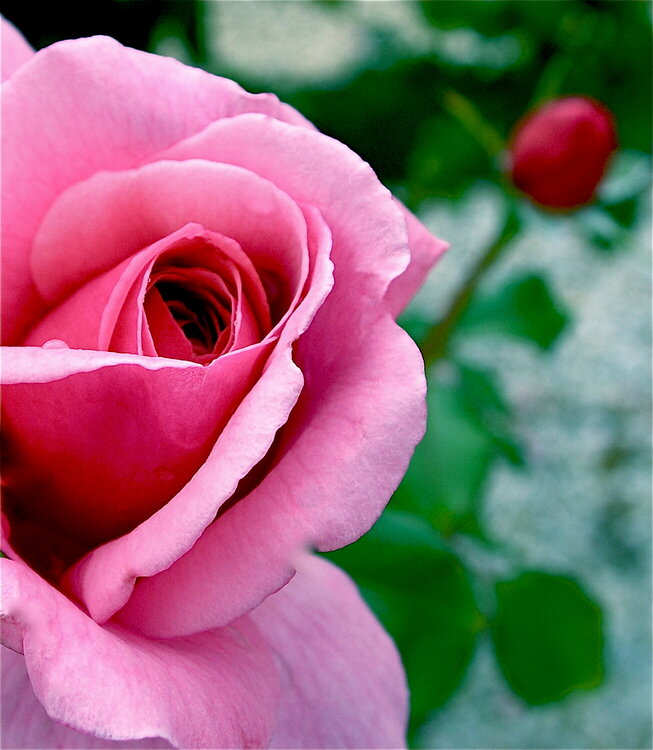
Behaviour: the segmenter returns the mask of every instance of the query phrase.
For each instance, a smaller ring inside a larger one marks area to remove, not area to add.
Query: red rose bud
[[[557,209],[571,209],[590,202],[604,173],[610,156],[617,146],[615,127],[611,113],[597,101],[584,97],[567,97],[552,101],[529,114],[517,125],[510,140],[511,177],[515,185],[541,206]]]

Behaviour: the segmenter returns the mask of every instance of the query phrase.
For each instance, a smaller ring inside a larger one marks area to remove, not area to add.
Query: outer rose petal
[[[395,646],[364,603],[347,575],[325,560],[304,554],[298,564],[298,573],[284,589],[270,597],[250,615],[266,644],[275,652],[283,693],[274,720],[271,748],[403,748],[407,713],[407,692],[403,670]],[[159,739],[125,742],[102,741],[51,721],[34,695],[22,656],[2,650],[4,727],[2,747],[76,748],[169,747],[167,741]],[[81,649],[79,660],[84,663],[95,645],[107,639],[118,646],[109,663],[93,664],[94,673],[108,674],[119,657],[126,668],[118,680],[128,678],[129,668],[118,633],[103,631],[53,591],[45,592],[43,582],[28,581],[27,586],[34,584],[42,597],[39,603],[50,600],[49,609],[40,613],[44,620],[56,622],[54,635],[34,621],[26,629],[26,646],[47,648],[62,635],[62,625],[74,624]],[[39,663],[49,679],[65,665],[68,656],[56,650],[50,660],[26,651],[29,664]],[[177,659],[167,663],[166,681],[183,705],[186,685],[178,682]],[[147,667],[147,655],[143,653],[138,706],[142,706],[156,677]],[[81,713],[90,701],[105,702],[108,685],[104,682],[89,685],[84,702],[74,710]],[[256,657],[250,652],[239,673],[240,679],[264,680],[268,670],[247,675]],[[45,676],[38,667],[32,679],[37,690]],[[229,747],[216,733],[212,747]],[[57,600],[67,615],[51,611],[53,602]],[[243,627],[243,621],[225,629],[230,635]],[[211,680],[216,665],[226,666],[217,660],[209,662]],[[161,644],[149,647],[145,640],[144,652],[161,650]],[[245,723],[253,718],[244,709],[239,720]],[[172,643],[183,652],[188,639]],[[74,693],[77,687],[67,681],[65,693]],[[69,695],[64,695],[59,704],[66,708]],[[113,720],[105,725],[104,732],[112,732]],[[259,717],[263,708],[256,704],[255,713]],[[94,639],[82,637],[90,631]],[[197,639],[209,640],[209,633]],[[53,700],[46,695],[46,707]],[[114,718],[116,723],[121,719],[119,712]],[[267,746],[267,737],[260,745]]]
[[[1,53],[0,70],[0,78],[3,82],[11,77],[13,73],[34,55],[34,51],[21,33],[8,21],[4,17],[0,16],[0,48]]]
[[[83,734],[52,720],[38,700],[35,695],[26,669],[24,656],[3,647],[0,656],[2,694],[0,700],[2,707],[2,724],[0,728],[0,747],[7,749],[29,749],[54,750],[64,748],[68,750],[129,750],[133,749],[153,750],[173,747],[166,740],[159,738],[150,738],[139,740],[116,741],[99,739],[93,735]]]
[[[215,120],[254,110],[310,128],[301,115],[269,94],[254,95],[244,92],[236,83],[184,65],[171,59],[128,49],[106,37],[60,42],[40,51],[3,86],[2,129],[2,229],[3,264],[2,311],[3,341],[15,344],[24,329],[44,308],[29,274],[29,249],[36,229],[55,198],[68,187],[104,169],[127,169],[143,161],[147,156],[197,132]]]
[[[70,376],[94,372],[103,367],[113,367],[121,365],[136,365],[147,370],[158,370],[164,368],[183,370],[190,368],[201,369],[201,365],[186,361],[152,357],[141,357],[136,355],[111,352],[86,350],[72,351],[66,348],[47,349],[27,346],[23,347],[2,347],[2,385],[37,383],[47,383],[62,380]]]
[[[392,641],[363,602],[351,580],[339,569],[323,559],[307,555],[299,562],[297,575],[287,586],[264,601],[251,615],[278,656],[282,673],[282,697],[279,716],[271,744],[272,748],[404,748],[408,705],[408,693],[401,661]]]
[[[146,737],[163,737],[179,748],[246,748],[265,746],[270,738],[279,698],[278,672],[273,657],[255,625],[245,617],[225,628],[167,642],[141,638],[116,626],[99,626],[70,601],[18,561],[2,559],[3,613],[23,627],[23,646],[28,672],[35,694],[53,719],[85,732],[109,739],[138,739]]]
[[[408,229],[408,240],[411,252],[411,258],[410,263],[406,270],[392,281],[386,294],[386,301],[393,315],[398,316],[420,287],[433,266],[450,245],[431,234],[417,218],[400,203]]]

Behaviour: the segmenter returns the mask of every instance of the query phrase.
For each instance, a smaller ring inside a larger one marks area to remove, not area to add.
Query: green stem
[[[494,127],[470,100],[453,90],[448,90],[443,94],[442,103],[445,110],[454,117],[481,146],[493,160],[497,160],[505,149],[504,139]]]
[[[477,262],[469,275],[460,286],[444,316],[437,324],[433,326],[422,343],[422,351],[427,369],[446,354],[456,325],[467,308],[472,297],[481,279],[487,271],[497,260],[505,248],[517,234],[520,228],[520,223],[512,204],[510,203],[500,232],[495,240]]]
[[[559,96],[563,84],[572,69],[574,57],[563,52],[559,52],[554,54],[546,65],[540,77],[535,94],[528,108],[530,109],[534,108],[542,104]]]

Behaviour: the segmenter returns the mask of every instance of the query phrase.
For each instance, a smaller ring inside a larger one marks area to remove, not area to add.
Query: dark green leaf
[[[430,63],[414,59],[387,67],[387,53],[378,63],[386,67],[382,70],[365,70],[341,87],[327,90],[301,90],[285,98],[325,133],[340,140],[371,164],[383,182],[404,181],[406,160],[418,130],[433,112],[435,95],[432,91],[436,78],[433,67]],[[407,91],[415,93],[407,97]]]
[[[459,322],[460,332],[498,332],[530,341],[542,349],[550,349],[568,322],[568,316],[560,304],[554,297],[545,279],[538,275],[532,274],[510,282],[493,294],[473,300]]]
[[[381,580],[391,586],[405,583],[407,570],[411,569],[411,584],[420,585],[419,577],[423,575],[430,576],[430,568],[434,562],[449,553],[440,536],[423,518],[409,512],[387,509],[370,531],[357,542],[331,554],[335,561],[362,580]]]
[[[509,410],[507,403],[495,377],[491,373],[459,362],[458,368],[460,376],[463,395],[468,405],[474,407],[491,416],[502,415],[507,415]]]
[[[422,0],[420,5],[425,17],[431,24],[439,29],[454,29],[462,27],[467,28],[471,27],[485,34],[496,34],[504,30],[506,26],[506,19],[512,3],[508,0],[495,0],[491,2],[475,3],[471,6],[464,3],[454,2],[432,2],[432,0]]]
[[[413,140],[414,145],[407,160],[407,182],[411,203],[415,205],[425,198],[435,196],[457,199],[464,193],[467,187],[482,178],[492,178],[494,169],[493,162],[477,140],[449,114],[441,111],[424,122]],[[436,104],[436,94],[432,93],[434,109]],[[446,143],[446,148],[441,147]]]
[[[574,690],[593,688],[600,684],[603,676],[603,648],[602,615],[600,607],[590,599],[578,583],[568,578],[537,572],[527,572],[512,580],[496,583],[497,608],[496,617],[492,625],[492,634],[498,662],[508,683],[515,693],[528,703],[535,705],[559,700]]]

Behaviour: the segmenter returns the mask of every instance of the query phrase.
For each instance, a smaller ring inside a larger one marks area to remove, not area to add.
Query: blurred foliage
[[[540,275],[530,274],[521,278],[512,280],[503,287],[491,294],[474,300],[461,318],[459,324],[462,331],[499,332],[529,341],[542,349],[550,349],[567,324],[568,316],[560,309],[560,304],[555,301],[547,283]]]
[[[502,174],[503,148],[514,125],[535,103],[567,93],[595,96],[614,112],[621,146],[594,204],[559,220],[571,222],[591,247],[601,253],[622,251],[625,236],[645,210],[651,176],[652,48],[650,3],[603,0],[414,1],[432,45],[416,51],[369,22],[368,52],[353,71],[310,85],[279,76],[271,85],[269,75],[244,74],[206,45],[206,3],[183,0],[97,0],[83,5],[43,4],[37,14],[26,2],[4,2],[3,11],[37,48],[63,38],[105,33],[131,46],[154,50],[172,36],[189,61],[235,79],[251,91],[273,90],[321,128],[359,153],[410,208],[417,210],[425,200],[455,201],[480,180],[495,184],[521,213],[536,211],[515,195]],[[463,679],[480,636],[491,638],[498,666],[511,690],[525,703],[537,705],[561,699],[573,691],[598,686],[604,674],[602,611],[580,582],[545,571],[522,570],[509,550],[499,549],[483,523],[483,497],[494,465],[505,461],[528,472],[529,458],[522,435],[516,434],[510,404],[497,374],[464,361],[459,344],[471,336],[512,337],[546,357],[573,323],[573,310],[564,309],[542,273],[527,273],[488,291],[481,282],[485,270],[509,247],[519,225],[507,227],[458,291],[458,304],[432,357],[426,344],[437,326],[410,313],[401,321],[427,354],[429,384],[427,433],[389,507],[375,527],[357,543],[328,555],[355,577],[365,597],[398,643],[411,685],[412,733],[453,694]],[[474,568],[459,540],[470,540],[509,562],[510,576]],[[348,14],[348,2],[326,0],[318,5],[333,14]]]

